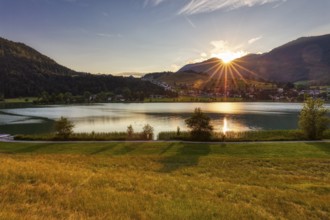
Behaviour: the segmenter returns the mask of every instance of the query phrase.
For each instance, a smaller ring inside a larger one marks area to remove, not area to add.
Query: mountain
[[[321,85],[330,84],[330,35],[326,35],[313,37],[303,37],[276,48],[267,53],[261,54],[251,54],[235,60],[228,65],[223,64],[221,60],[214,58],[208,60],[200,63],[189,64],[181,68],[177,73],[178,74],[189,71],[204,73],[211,75],[225,75],[225,71],[232,69],[233,77],[241,77],[248,79],[282,82],[292,82],[307,81],[313,84]]]
[[[51,93],[62,93],[69,92],[75,95],[80,95],[87,91],[94,93],[98,93],[103,91],[120,93],[121,90],[129,88],[132,93],[142,92],[146,95],[155,94],[159,94],[163,95],[167,93],[163,88],[146,81],[132,77],[127,77],[107,75],[100,75],[77,72],[58,64],[53,60],[30,47],[22,43],[17,43],[1,38],[0,39],[0,93],[4,94],[6,98],[15,97],[39,96],[44,91]]]
[[[218,64],[223,62],[220,59],[216,58],[211,58],[211,59],[201,62],[198,63],[188,64],[183,67],[176,72],[183,72],[192,71],[202,73],[200,72],[209,73],[213,74],[211,72],[213,67],[220,65]]]

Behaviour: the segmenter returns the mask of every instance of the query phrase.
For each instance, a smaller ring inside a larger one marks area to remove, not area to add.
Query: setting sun
[[[230,51],[228,51],[226,52],[214,54],[212,54],[212,57],[216,57],[220,59],[225,63],[229,63],[234,60],[241,57],[246,55],[247,53],[243,51],[234,52]]]

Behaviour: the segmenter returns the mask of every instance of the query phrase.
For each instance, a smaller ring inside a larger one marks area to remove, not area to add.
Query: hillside
[[[266,79],[275,81],[288,82],[309,81],[313,84],[330,84],[330,35],[326,35],[322,36],[301,38],[274,49],[268,53],[263,54],[262,56],[256,57],[248,62],[247,61],[246,57],[243,57],[235,62],[247,63],[247,67],[256,72]]]
[[[309,81],[311,84],[324,85],[330,85],[330,35],[322,35],[324,36],[310,37],[303,37],[276,48],[267,53],[261,54],[251,54],[233,61],[227,68],[223,67],[222,61],[216,58],[210,59],[201,63],[189,64],[181,68],[177,73],[178,74],[190,71],[206,73],[211,76],[214,75],[224,75],[227,70],[233,69],[233,78],[241,78],[266,81],[287,82]]]
[[[53,60],[30,47],[24,44],[14,42],[1,38],[0,39],[0,93],[4,94],[6,98],[25,96],[38,96],[44,91],[51,93],[59,93],[70,92],[75,95],[83,94],[86,90],[92,93],[98,93],[103,91],[114,92],[120,92],[124,87],[128,88],[133,92],[142,92],[147,95],[154,94],[166,94],[163,88],[135,78],[129,77],[117,77],[110,75],[97,75],[93,74],[76,72],[57,63]]]

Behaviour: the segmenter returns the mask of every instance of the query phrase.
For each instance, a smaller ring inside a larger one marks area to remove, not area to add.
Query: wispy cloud
[[[144,3],[144,7],[148,6],[149,5],[156,6],[163,2],[164,1],[166,0],[145,0]]]
[[[259,40],[263,38],[264,37],[261,36],[253,38],[248,41],[249,44],[252,44]]]
[[[178,13],[178,14],[183,15],[190,15],[204,13],[210,12],[222,9],[231,10],[232,10],[243,7],[251,7],[257,5],[262,5],[270,3],[280,2],[284,2],[287,0],[190,0],[190,2],[183,7]]]
[[[185,18],[186,20],[192,28],[197,28],[197,26],[193,23],[191,19],[189,19],[186,15]]]

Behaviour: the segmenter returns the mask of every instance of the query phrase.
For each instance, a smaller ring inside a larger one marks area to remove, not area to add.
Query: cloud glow
[[[252,44],[259,40],[263,38],[262,36],[258,36],[260,37],[253,38],[248,41],[249,44]]]
[[[210,43],[213,47],[213,49],[211,51],[211,57],[215,57],[219,58],[225,62],[226,63],[227,63],[235,59],[239,58],[248,54],[249,53],[241,49],[242,46],[241,45],[235,46],[230,46],[228,42],[226,41],[221,41],[223,40],[219,41],[213,41]]]

